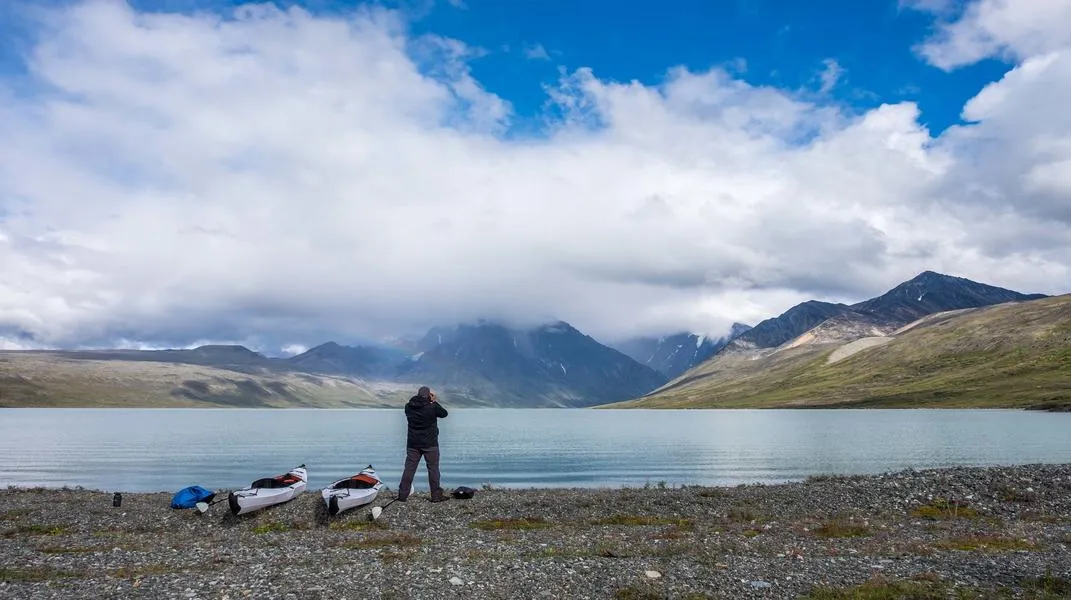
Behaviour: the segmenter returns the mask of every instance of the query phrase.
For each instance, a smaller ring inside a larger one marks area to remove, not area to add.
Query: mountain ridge
[[[421,352],[403,368],[406,378],[438,383],[446,390],[466,394],[494,394],[506,406],[586,406],[600,402],[602,398],[626,398],[640,390],[644,393],[665,382],[663,376],[611,347],[602,344],[562,320],[530,329],[516,329],[492,322],[433,329],[420,344]]]
[[[802,343],[798,339],[774,349],[754,349],[722,354],[647,396],[598,408],[782,408],[831,407],[999,407],[1038,408],[1071,406],[1071,294],[939,312],[921,317],[889,335],[845,342],[837,341]]]
[[[926,270],[878,296],[852,304],[833,303],[816,300],[810,300],[797,304],[776,317],[764,320],[726,346],[734,348],[773,348],[792,340],[831,318],[844,317],[872,324],[880,329],[893,330],[925,315],[943,311],[977,307],[1012,301],[1022,301],[1049,297],[1044,294],[1027,294],[958,277]]]
[[[17,405],[21,396],[28,405],[49,397],[47,390],[4,368],[17,363],[38,373],[49,358],[64,382],[60,387],[65,394],[77,393],[79,380],[86,389],[98,390],[103,365],[109,364],[120,372],[145,372],[158,379],[140,386],[156,395],[164,405],[174,405],[174,398],[210,404],[260,406],[293,405],[306,406],[318,403],[306,386],[333,387],[329,398],[345,407],[333,388],[350,386],[360,405],[381,406],[385,397],[398,398],[422,385],[434,386],[443,400],[460,406],[573,407],[629,398],[652,390],[666,381],[662,375],[561,321],[529,329],[510,329],[490,321],[481,321],[476,325],[431,328],[417,346],[423,349],[414,354],[387,346],[346,346],[330,340],[289,358],[269,357],[241,345],[210,344],[190,349],[14,350],[1,353],[10,357],[28,357],[20,362],[12,358],[0,360],[0,407]],[[185,380],[175,380],[165,370],[143,364],[180,365],[209,369],[178,369],[193,374]],[[91,392],[93,404],[111,405],[98,391]],[[68,397],[51,400],[68,406]],[[140,387],[134,381],[121,385]]]

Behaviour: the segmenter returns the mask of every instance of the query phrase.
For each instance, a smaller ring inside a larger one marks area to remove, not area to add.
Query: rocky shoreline
[[[907,471],[873,476],[813,477],[804,482],[763,486],[599,489],[480,489],[472,499],[432,504],[420,491],[407,502],[391,504],[375,522],[366,507],[328,518],[317,491],[311,489],[291,502],[248,515],[231,517],[223,501],[204,514],[168,508],[172,493],[124,494],[121,507],[113,508],[111,493],[74,489],[7,489],[0,493],[0,598],[301,598],[399,599],[452,598],[816,598],[1071,598],[1071,465],[1028,466]],[[395,494],[384,490],[375,504],[386,504]]]

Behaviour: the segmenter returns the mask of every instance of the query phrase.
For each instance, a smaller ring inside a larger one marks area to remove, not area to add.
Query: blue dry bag
[[[200,486],[194,485],[183,489],[177,492],[174,496],[171,503],[171,508],[178,509],[194,508],[198,502],[209,502],[215,495],[215,493]]]

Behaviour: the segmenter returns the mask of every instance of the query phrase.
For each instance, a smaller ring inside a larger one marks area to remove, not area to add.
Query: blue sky
[[[901,6],[901,0],[821,0],[809,3],[790,0],[671,0],[626,4],[596,0],[463,0],[381,0],[375,4],[405,11],[414,34],[432,34],[458,39],[487,53],[470,61],[473,76],[489,90],[510,101],[517,114],[516,127],[531,126],[547,99],[542,84],[554,85],[560,69],[591,68],[599,79],[624,82],[636,80],[649,85],[661,83],[668,69],[682,64],[695,72],[723,66],[751,84],[798,90],[821,102],[836,102],[851,110],[862,111],[886,102],[915,101],[921,106],[923,123],[935,134],[960,121],[964,103],[1009,68],[1006,62],[991,58],[947,72],[924,62],[912,49],[931,35],[938,15]],[[224,15],[241,3],[229,0],[131,0],[128,4],[140,10],[190,13],[207,10]],[[11,5],[7,10],[8,21],[0,47],[0,63],[11,73],[21,71],[26,38]],[[330,0],[308,0],[303,2],[277,1],[278,7],[299,6],[319,16],[349,11],[361,3]],[[824,91],[822,75],[831,59],[839,72],[835,85]],[[36,6],[63,6],[67,0],[40,0]],[[943,16],[951,18],[963,10],[959,1]]]
[[[660,83],[667,69],[681,64],[696,72],[720,66],[732,69],[749,83],[819,92],[826,59],[833,59],[844,71],[829,94],[840,103],[868,109],[883,102],[917,101],[923,111],[923,120],[936,134],[959,119],[964,102],[1008,68],[994,59],[947,73],[923,62],[911,49],[927,37],[936,17],[929,13],[899,8],[897,0],[819,0],[811,3],[794,0],[671,0],[633,3],[557,0],[466,0],[466,9],[456,9],[443,2],[414,24],[414,31],[451,36],[488,50],[491,54],[472,62],[473,75],[491,91],[510,99],[521,114],[537,112],[545,98],[539,83],[554,83],[559,64],[570,70],[589,66],[600,79]],[[549,60],[526,59],[526,51],[538,45],[548,53]]]

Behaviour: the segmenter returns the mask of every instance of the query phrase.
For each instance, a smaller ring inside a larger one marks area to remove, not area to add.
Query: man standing
[[[421,386],[416,395],[409,400],[404,409],[408,424],[406,458],[402,477],[396,501],[406,502],[420,459],[423,455],[428,474],[432,502],[440,502],[447,499],[440,485],[438,434],[437,418],[446,418],[449,414],[437,401],[436,395],[426,386]]]

